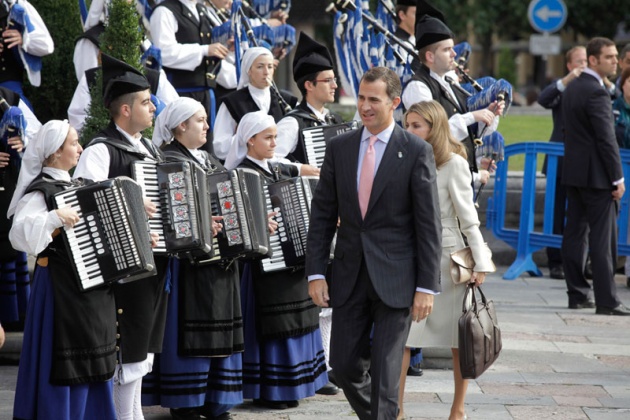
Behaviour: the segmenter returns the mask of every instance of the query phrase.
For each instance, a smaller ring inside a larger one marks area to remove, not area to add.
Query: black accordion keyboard
[[[134,177],[143,187],[145,194],[156,206],[157,210],[155,214],[149,221],[151,230],[159,234],[158,247],[154,248],[155,253],[185,254],[193,259],[199,257],[206,258],[211,257],[212,247],[211,211],[206,178],[206,172],[199,166],[191,162],[177,162],[157,163],[149,161],[135,161],[132,167]]]
[[[54,197],[56,207],[60,208],[69,206],[79,214],[81,220],[72,228],[63,228],[64,235],[81,288],[85,290],[120,280],[125,282],[147,277],[156,273],[149,237],[147,220],[143,204],[141,187],[131,179],[126,177],[120,177],[57,193]]]
[[[318,181],[318,177],[298,177],[266,185],[267,210],[277,212],[275,218],[278,223],[277,233],[269,238],[272,250],[272,256],[262,261],[263,271],[269,272],[304,266],[308,230],[310,219],[310,204]]]
[[[327,125],[305,128],[302,131],[304,141],[305,155],[307,158],[307,163],[320,169],[324,160],[326,145],[333,137],[358,128],[358,124],[355,120],[350,122],[334,125]]]
[[[240,256],[253,258],[267,255],[269,251],[269,241],[267,216],[263,193],[263,187],[260,175],[254,170],[238,168],[229,172],[221,172],[208,175],[208,186],[213,206],[216,210],[217,214],[223,217],[223,229],[217,236],[217,241],[221,257],[225,259],[240,257]]]

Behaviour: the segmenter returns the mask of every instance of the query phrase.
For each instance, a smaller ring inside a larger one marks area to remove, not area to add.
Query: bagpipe
[[[478,147],[477,151],[482,157],[488,158],[487,169],[490,171],[492,167],[496,162],[504,160],[504,154],[505,142],[503,136],[497,131],[496,131],[482,138],[482,145]],[[481,183],[475,195],[474,202],[475,207],[479,207],[478,201],[481,193],[486,184]]]
[[[248,46],[256,47],[261,46],[258,39],[256,37],[253,29],[242,7],[238,7],[237,12],[240,16],[240,20],[242,27],[241,33],[244,33],[248,42]],[[279,102],[285,113],[287,113],[293,109],[286,101],[281,94],[273,80],[269,79],[268,81],[272,90],[275,94]],[[240,3],[238,0],[233,2],[233,11],[235,7],[235,4]],[[237,45],[241,42],[235,42],[235,53],[237,50]],[[240,77],[240,65],[236,67]],[[237,54],[237,62],[240,62],[240,58]]]
[[[335,57],[338,65],[340,82],[344,90],[356,98],[361,77],[370,67],[381,66],[392,68],[398,75],[404,85],[412,77],[411,60],[418,57],[412,45],[394,35],[394,15],[384,1],[378,3],[376,17],[371,14],[368,1],[362,0],[358,5],[350,0],[333,0],[325,10],[334,16],[333,24]]]
[[[9,165],[0,169],[0,191],[4,191],[7,186],[7,171],[11,171],[15,176],[16,180],[21,164],[21,154],[11,147],[8,142],[9,139],[17,136],[23,139],[27,123],[22,111],[18,106],[10,106],[4,98],[0,95],[0,112],[2,116],[0,120],[0,150],[9,154]]]

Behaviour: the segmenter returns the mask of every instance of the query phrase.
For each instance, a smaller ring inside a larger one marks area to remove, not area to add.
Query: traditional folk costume
[[[213,12],[195,0],[166,0],[158,4],[151,16],[150,24],[153,43],[162,51],[162,60],[166,74],[180,96],[190,97],[202,103],[207,112],[209,124],[213,129],[213,121],[218,106],[225,95],[233,91],[237,86],[236,69],[232,52],[224,60],[208,55],[208,46],[214,42],[212,38],[212,28],[222,24]],[[203,149],[212,152],[212,142],[208,141]],[[212,133],[208,131],[210,140]]]
[[[245,352],[243,356],[243,369],[244,397],[259,400],[266,405],[277,408],[297,405],[297,400],[311,396],[328,382],[325,358],[318,321],[320,309],[314,305],[308,294],[308,288],[303,269],[291,269],[270,273],[263,273],[260,261],[253,261],[244,265],[241,283],[241,289],[245,336]],[[293,166],[254,160],[250,157],[245,157],[247,141],[260,132],[274,125],[273,118],[262,111],[248,114],[240,121],[237,133],[237,142],[233,147],[235,160],[226,161],[226,168],[242,167],[255,170],[261,175],[265,183],[271,183],[297,176],[297,168]]]
[[[53,209],[53,195],[68,188],[79,186],[84,181],[71,182],[69,173],[64,170],[41,166],[44,160],[58,150],[67,137],[69,126],[67,122],[54,120],[47,123],[40,131],[25,153],[17,189],[8,214],[15,215],[10,237],[15,248],[38,256],[31,297],[29,303],[17,381],[14,408],[14,419],[116,419],[112,391],[112,378],[116,364],[116,321],[114,295],[108,285],[83,292],[73,271],[69,254],[59,230],[64,225]]]
[[[241,73],[238,86],[238,90],[226,96],[218,111],[214,131],[213,147],[215,156],[223,160],[227,159],[228,153],[235,139],[236,128],[240,120],[245,114],[261,110],[272,116],[277,123],[286,113],[275,91],[268,86],[262,89],[257,88],[251,85],[248,73],[255,60],[262,55],[274,56],[268,49],[261,47],[253,47],[246,50],[242,58]],[[282,94],[284,100],[289,103],[295,103],[296,98],[289,95]]]
[[[242,374],[243,324],[241,308],[238,264],[226,261],[202,265],[196,265],[185,259],[177,259],[173,264],[165,333],[162,353],[156,356],[153,370],[143,381],[143,405],[159,405],[186,412],[183,408],[196,408],[188,411],[203,414],[208,418],[217,418],[242,401]],[[208,172],[225,171],[222,165],[208,153],[200,149],[190,150],[172,136],[172,130],[204,107],[192,98],[180,98],[165,108],[156,121],[153,142],[158,148],[164,142],[170,142],[162,148],[167,161],[187,161],[200,165]]]
[[[155,256],[157,275],[128,283],[115,284],[113,288],[115,294],[120,338],[119,343],[117,373],[115,379],[116,406],[118,411],[132,403],[134,412],[133,419],[142,418],[141,405],[141,380],[152,368],[154,353],[161,353],[166,313],[167,295],[165,285],[170,274],[167,257]],[[162,161],[162,154],[149,140],[127,133],[111,121],[88,145],[82,155],[74,174],[75,177],[89,177],[97,181],[118,176],[132,177],[132,162],[139,160]],[[125,63],[103,54],[102,58],[103,66],[104,102],[107,107],[113,99],[125,94],[147,90],[151,87],[146,78],[134,68]]]

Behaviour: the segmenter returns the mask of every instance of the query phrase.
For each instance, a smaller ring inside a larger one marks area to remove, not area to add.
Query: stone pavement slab
[[[503,351],[496,363],[478,379],[470,381],[466,408],[468,419],[499,420],[579,419],[598,420],[630,420],[630,317],[596,316],[594,309],[568,310],[565,283],[548,277],[534,278],[525,276],[512,281],[501,280],[501,275],[507,267],[499,267],[499,272],[488,277],[484,290],[487,297],[495,301],[503,336]],[[426,369],[423,377],[408,377],[405,401],[405,412],[408,419],[447,419],[453,397],[452,371],[448,369]],[[249,401],[231,410],[235,420],[261,420],[274,419],[297,420],[340,420],[357,418],[342,394],[332,397],[316,396],[302,400],[299,407],[282,411],[264,410],[256,407]],[[0,420],[11,419],[17,366],[0,364]],[[144,407],[146,420],[169,420],[170,416],[167,409],[159,407]],[[630,289],[625,286],[625,276],[617,276],[617,286],[620,299],[630,306]],[[426,352],[436,358],[441,352]],[[445,366],[450,366],[450,361],[446,359]]]

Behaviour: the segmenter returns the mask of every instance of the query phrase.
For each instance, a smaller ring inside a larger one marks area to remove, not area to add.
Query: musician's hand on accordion
[[[223,216],[212,216],[212,234],[214,238],[223,228],[223,224],[220,222],[223,220]]]
[[[148,198],[144,197],[143,200],[145,211],[148,217],[148,218],[152,218],[156,212],[157,208],[155,204]]]
[[[302,164],[300,170],[300,175],[303,176],[319,176],[320,174],[320,169],[314,166],[306,164]]]
[[[159,238],[159,234],[157,232],[151,231],[149,233],[150,238],[150,242],[151,248],[156,248],[158,245]]]
[[[277,212],[272,212],[268,213],[268,225],[269,235],[273,235],[278,227],[278,223],[274,218],[277,214]]]
[[[61,221],[63,226],[67,228],[73,228],[74,226],[80,219],[78,212],[74,209],[68,206],[69,207],[64,207],[54,210]]]

